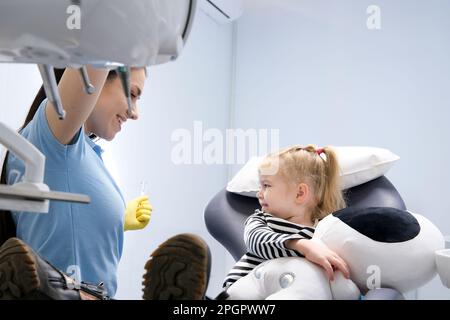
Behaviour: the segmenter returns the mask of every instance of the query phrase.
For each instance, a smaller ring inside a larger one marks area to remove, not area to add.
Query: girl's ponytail
[[[343,195],[341,190],[340,169],[337,156],[333,149],[329,147],[324,147],[316,150],[317,156],[322,157],[324,164],[324,179],[319,180],[319,190],[323,190],[319,194],[318,204],[316,212],[316,218],[320,219],[333,212],[346,207]],[[326,155],[324,160],[322,154]]]

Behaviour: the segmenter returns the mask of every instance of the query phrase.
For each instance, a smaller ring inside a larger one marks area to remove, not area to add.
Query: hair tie
[[[324,148],[320,148],[316,150],[316,152],[320,157],[320,154],[324,153]]]

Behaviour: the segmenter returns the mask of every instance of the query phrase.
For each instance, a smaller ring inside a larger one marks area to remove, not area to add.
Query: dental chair
[[[209,232],[212,236],[224,246],[237,262],[245,254],[246,248],[243,238],[244,230],[244,223],[248,216],[254,213],[255,209],[260,208],[259,203],[257,198],[244,196],[228,192],[225,188],[218,192],[205,208],[204,216],[206,225]],[[384,175],[378,178],[358,186],[348,189],[344,191],[345,196],[348,207],[362,208],[373,207],[391,207],[403,210],[407,210],[405,204],[398,192],[392,184]],[[369,290],[364,297],[365,300],[401,300],[405,298],[401,293],[394,289],[386,288]]]

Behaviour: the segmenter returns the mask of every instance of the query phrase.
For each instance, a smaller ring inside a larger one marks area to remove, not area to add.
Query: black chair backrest
[[[244,223],[247,217],[254,213],[255,209],[259,208],[259,204],[257,198],[249,197],[231,193],[223,189],[210,201],[205,209],[204,217],[207,228],[210,234],[225,247],[236,260],[240,259],[246,250],[243,239]],[[384,176],[366,183],[349,189],[345,191],[345,196],[347,205],[359,208],[374,207],[392,207],[406,211],[406,206],[399,193],[388,179]]]

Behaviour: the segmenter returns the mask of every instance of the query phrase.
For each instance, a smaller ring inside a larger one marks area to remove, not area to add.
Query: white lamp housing
[[[178,57],[190,32],[198,0],[38,0],[1,0],[0,5],[0,62],[49,64],[55,67],[77,67],[87,64],[100,66],[121,65],[140,67],[167,62]]]

